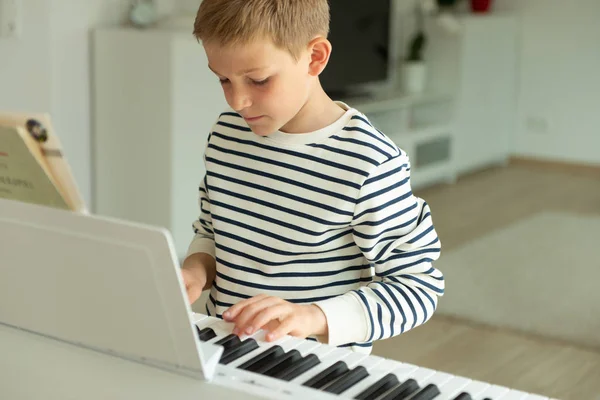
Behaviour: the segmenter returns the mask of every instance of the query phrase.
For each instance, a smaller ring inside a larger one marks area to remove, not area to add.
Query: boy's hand
[[[193,270],[188,268],[182,268],[181,273],[184,281],[189,303],[193,304],[200,296],[206,283],[206,274],[202,274],[202,269],[197,269]]]
[[[271,332],[266,336],[267,341],[274,341],[287,334],[301,338],[305,338],[311,335],[328,335],[327,323],[325,315],[318,306],[313,304],[307,305],[301,305],[292,303],[279,298],[265,295],[259,295],[252,298],[241,301],[224,312],[223,317],[226,321],[235,323],[234,334],[244,334],[249,335],[260,329],[265,329]]]

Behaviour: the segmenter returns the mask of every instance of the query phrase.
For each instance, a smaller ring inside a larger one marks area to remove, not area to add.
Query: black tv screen
[[[388,80],[388,59],[390,40],[390,22],[391,0],[330,0],[330,11],[331,15],[329,39],[332,44],[332,52],[328,65],[320,76],[321,83],[326,92],[331,95],[342,95],[352,91],[352,88],[362,84],[381,82]]]

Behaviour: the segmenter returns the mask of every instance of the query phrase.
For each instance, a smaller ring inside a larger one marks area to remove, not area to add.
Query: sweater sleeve
[[[370,264],[374,277],[370,282],[356,290],[316,303],[327,316],[329,331],[329,344],[336,345],[354,342],[369,342],[393,337],[424,323],[431,317],[436,308],[438,299],[444,292],[444,279],[442,273],[431,265],[440,256],[440,242],[433,225],[430,209],[426,202],[412,194],[410,180],[410,165],[408,157],[403,153],[379,165],[364,182],[357,200],[352,223],[354,240]]]
[[[198,218],[191,224],[194,232],[194,236],[188,248],[186,257],[195,253],[207,253],[214,257],[215,257],[215,246],[211,212],[211,206],[207,181],[207,175],[206,173],[199,187],[199,204],[200,214]],[[210,140],[210,134],[207,142]]]

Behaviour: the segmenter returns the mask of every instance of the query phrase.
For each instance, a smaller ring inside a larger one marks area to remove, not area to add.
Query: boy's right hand
[[[202,269],[200,268],[190,269],[192,268],[182,268],[181,270],[182,276],[184,281],[189,303],[193,304],[200,296],[206,283],[206,274],[202,274]]]

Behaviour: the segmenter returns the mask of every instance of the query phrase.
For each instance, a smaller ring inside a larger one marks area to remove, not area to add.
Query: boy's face
[[[307,50],[301,55],[298,62],[285,50],[278,49],[270,40],[259,40],[246,45],[222,47],[215,43],[203,43],[211,69],[220,80],[228,105],[242,116],[255,134],[262,136],[270,135],[278,130],[286,131],[286,127],[297,115],[307,101],[314,77],[309,73],[310,55]]]

